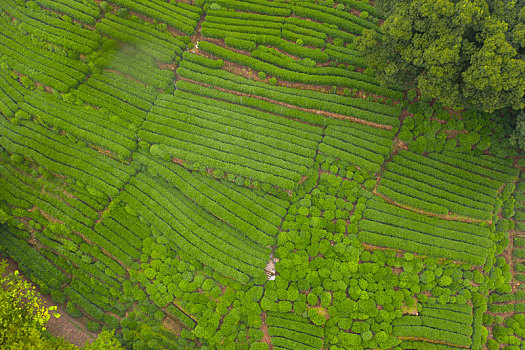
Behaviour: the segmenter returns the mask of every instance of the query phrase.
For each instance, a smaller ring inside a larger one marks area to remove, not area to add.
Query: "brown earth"
[[[264,312],[261,314],[262,324],[261,330],[263,331],[263,337],[261,341],[267,343],[269,346],[269,350],[273,350],[273,346],[271,342],[271,337],[268,332],[268,327],[265,321],[266,319],[267,313],[265,312]]]

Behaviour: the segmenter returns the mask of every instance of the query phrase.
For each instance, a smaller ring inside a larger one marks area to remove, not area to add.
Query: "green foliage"
[[[369,67],[377,68],[380,80],[394,86],[412,87],[415,83],[425,98],[437,98],[446,105],[478,108],[489,112],[506,107],[520,109],[524,108],[523,96],[525,92],[525,61],[518,53],[524,49],[523,34],[523,22],[520,14],[523,4],[509,3],[498,0],[486,0],[476,3],[463,4],[451,1],[407,0],[390,7],[387,12],[389,16],[382,27],[384,36],[380,39],[375,31],[367,29],[359,40],[358,46],[369,62]],[[380,8],[390,6],[379,3]]]
[[[124,349],[118,340],[115,338],[114,331],[102,331],[95,340],[91,344],[87,345],[82,348],[84,350],[122,350]]]
[[[255,50],[256,46],[256,43],[251,41],[238,38],[231,37],[227,37],[223,40],[225,40],[225,44],[229,46],[237,49],[251,52],[251,51]]]
[[[0,284],[2,288],[0,288],[0,347],[7,349],[18,349],[33,346],[43,349],[47,341],[40,335],[45,329],[45,325],[52,315],[57,318],[61,315],[51,312],[57,308],[44,306],[39,294],[31,284],[23,279],[17,271],[4,275],[6,267],[6,260],[0,261]]]

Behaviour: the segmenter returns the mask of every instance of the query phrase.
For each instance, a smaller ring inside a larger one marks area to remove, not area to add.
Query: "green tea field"
[[[230,349],[263,350],[367,349],[424,350],[484,349],[518,350],[525,348],[525,157],[509,140],[513,126],[505,112],[486,113],[446,106],[436,100],[422,98],[416,89],[385,87],[359,51],[356,42],[365,31],[381,39],[385,17],[367,0],[31,0],[0,0],[0,256],[12,258],[24,274],[91,335],[110,329],[125,349]]]

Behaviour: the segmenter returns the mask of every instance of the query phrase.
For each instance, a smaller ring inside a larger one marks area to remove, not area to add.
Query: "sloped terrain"
[[[196,348],[227,349],[479,349],[495,343],[524,346],[525,215],[520,153],[508,144],[509,127],[504,117],[457,110],[419,99],[416,92],[384,87],[355,48],[355,39],[367,29],[381,36],[381,15],[370,3],[352,0],[305,2],[246,0],[175,1],[153,0],[3,0],[0,6],[0,219],[1,254],[12,257],[28,277],[90,330],[115,329],[121,342],[129,349]]]

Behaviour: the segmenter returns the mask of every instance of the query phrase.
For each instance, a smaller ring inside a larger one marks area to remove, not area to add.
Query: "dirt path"
[[[61,315],[59,318],[51,317],[46,326],[46,327],[50,334],[56,337],[63,337],[69,342],[79,347],[83,346],[87,343],[91,343],[97,336],[97,334],[86,330],[84,325],[78,320],[71,317],[66,313],[65,306],[54,303],[49,295],[42,295],[41,297],[46,307],[57,306],[57,312]],[[7,262],[6,273],[14,272],[16,270],[20,270],[17,263],[13,259],[2,257],[1,260],[6,260]],[[28,282],[32,283],[27,277],[22,274],[20,275]],[[40,289],[35,285],[36,289],[40,292]]]
[[[263,331],[263,337],[261,341],[267,343],[269,347],[269,350],[271,350],[273,349],[273,345],[271,342],[271,337],[268,332],[268,327],[266,323],[266,319],[267,313],[265,312],[264,312],[261,314],[262,324],[261,330]]]

